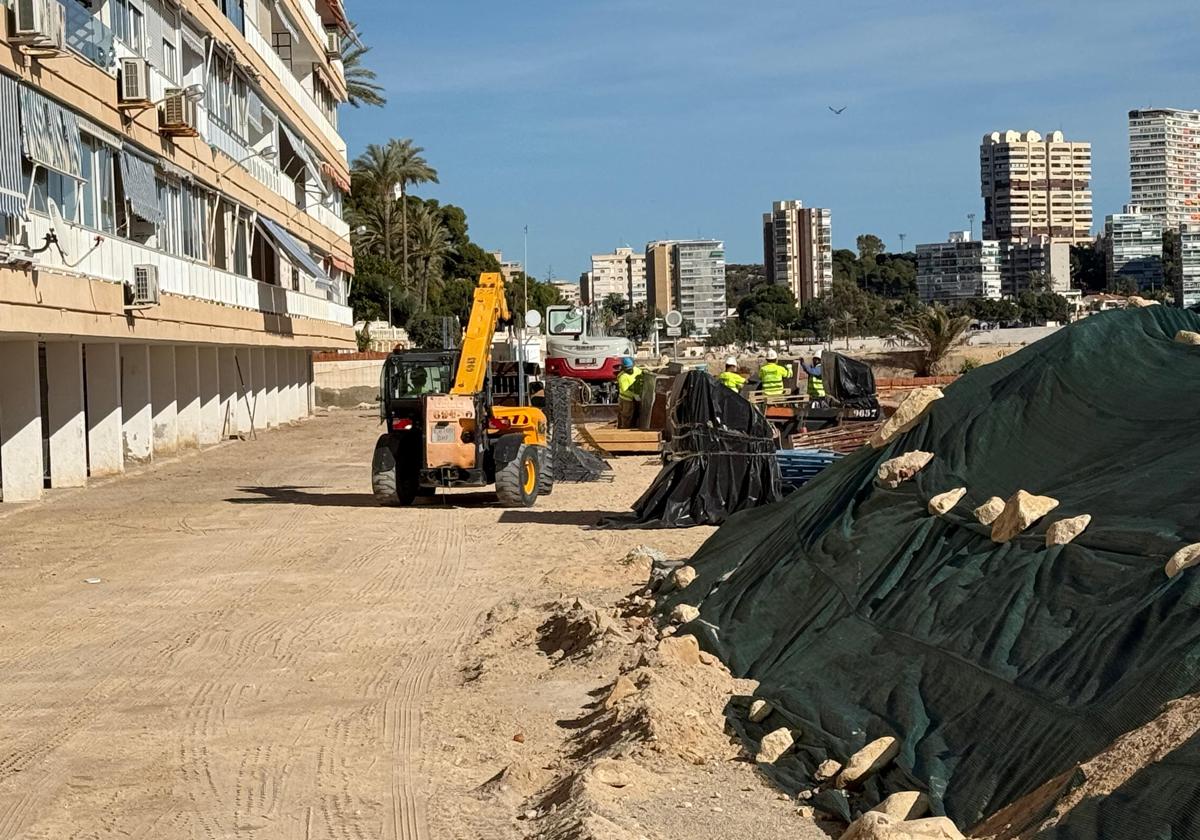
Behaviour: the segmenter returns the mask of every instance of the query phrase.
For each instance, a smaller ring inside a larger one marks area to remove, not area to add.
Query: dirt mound
[[[609,642],[628,643],[632,640],[614,617],[603,610],[579,599],[559,601],[549,616],[538,629],[538,648],[553,659],[562,660],[583,656],[589,653],[595,646]]]

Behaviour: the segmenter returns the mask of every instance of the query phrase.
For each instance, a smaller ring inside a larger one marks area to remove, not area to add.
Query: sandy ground
[[[0,838],[401,838],[530,836],[519,802],[486,800],[471,792],[518,756],[541,768],[560,760],[571,726],[614,672],[585,665],[556,670],[519,632],[500,644],[492,631],[507,616],[535,616],[559,595],[612,601],[634,588],[638,573],[615,562],[636,542],[648,542],[673,555],[689,555],[712,529],[661,532],[589,531],[599,514],[625,510],[657,472],[646,458],[619,459],[613,483],[561,486],[531,510],[505,511],[485,492],[458,492],[412,509],[380,509],[369,496],[368,463],[378,426],[372,413],[342,411],[79,491],[58,491],[38,505],[0,507]],[[648,836],[736,836],[688,829],[727,812],[700,799],[715,793],[757,812],[765,801],[779,805],[772,823],[797,829],[795,814],[745,763],[703,768],[691,776],[666,777],[658,792],[678,813]]]

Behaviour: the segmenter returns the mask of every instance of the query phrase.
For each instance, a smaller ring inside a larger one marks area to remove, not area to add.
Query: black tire
[[[496,492],[501,505],[505,507],[532,507],[538,496],[541,470],[535,447],[522,445],[513,459],[496,472]]]
[[[418,477],[415,470],[401,470],[394,442],[390,435],[384,434],[377,441],[373,457],[372,472],[372,487],[375,498],[383,506],[408,506],[412,504],[418,492]]]
[[[552,450],[548,447],[535,447],[540,458],[540,470],[538,478],[538,496],[547,496],[552,493],[554,481],[554,462]]]

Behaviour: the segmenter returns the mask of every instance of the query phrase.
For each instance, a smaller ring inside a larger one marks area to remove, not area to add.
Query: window
[[[174,83],[179,84],[180,78],[177,51],[175,45],[170,40],[164,39],[162,45],[164,66],[162,69],[167,78]]]
[[[73,178],[48,169],[44,166],[33,164],[27,160],[23,162],[23,187],[30,196],[30,210],[42,214],[49,215],[51,202],[61,217],[68,221],[76,222],[79,208],[77,197],[78,182]]]
[[[236,26],[238,30],[244,34],[244,15],[243,0],[214,0],[214,5]]]
[[[128,44],[133,50],[139,54],[144,54],[145,49],[144,26],[144,15],[142,11],[135,6],[131,5],[128,8],[128,19],[129,23],[128,30],[129,39]]]
[[[272,46],[277,55],[286,63],[290,66],[292,59],[292,39],[290,33],[286,32],[272,32]]]
[[[81,157],[83,180],[81,196],[81,223],[86,226],[110,234],[115,234],[115,187],[113,174],[115,163],[115,150],[101,141],[83,133]]]
[[[182,186],[181,205],[181,243],[183,255],[198,260],[207,260],[208,207],[209,195],[206,191],[190,183],[186,183]]]
[[[235,70],[233,62],[228,56],[214,54],[211,58],[206,89],[206,105],[210,118],[214,119],[243,142],[247,142],[248,126],[247,114],[249,93],[247,81]]]
[[[158,250],[171,254],[178,255],[182,253],[182,214],[181,207],[182,191],[179,182],[160,177],[156,181],[158,202],[163,218],[156,230],[156,242]]]

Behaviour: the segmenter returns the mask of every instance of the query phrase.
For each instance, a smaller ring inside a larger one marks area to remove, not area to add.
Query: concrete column
[[[40,498],[44,483],[41,411],[41,397],[38,346],[36,341],[0,341],[0,490],[3,500],[9,502],[31,501]]]
[[[249,436],[251,432],[252,422],[251,416],[254,405],[254,380],[251,348],[239,347],[235,349],[235,374],[236,378],[233,384],[233,392],[235,399],[233,415],[236,419],[235,431],[245,436]],[[253,426],[257,428],[256,421]]]
[[[90,475],[94,477],[124,473],[122,432],[121,367],[120,346],[114,343],[90,344],[85,345],[85,370],[86,380],[88,451]]]
[[[300,354],[301,360],[301,380],[303,384],[305,397],[302,407],[305,417],[311,416],[315,409],[315,390],[313,382],[312,355],[310,350],[301,350]]]
[[[43,408],[48,414],[51,487],[86,487],[88,473],[86,416],[84,406],[84,384],[81,342],[64,341],[46,343],[47,405]]]
[[[288,420],[293,422],[300,418],[299,401],[299,393],[297,354],[295,350],[289,348],[282,351],[284,370],[283,379],[285,384],[284,391],[286,406],[286,415]]]
[[[197,347],[193,345],[182,345],[175,348],[175,379],[178,434],[178,444],[179,448],[197,447],[199,443],[200,409],[199,371]]]
[[[153,419],[152,415],[149,346],[142,344],[128,344],[120,346],[124,453],[125,462],[149,462],[152,457]]]
[[[238,378],[236,364],[236,348],[222,347],[218,349],[219,359],[219,395],[223,438],[228,438],[238,433],[238,407],[239,397]]]
[[[268,388],[266,368],[266,352],[264,348],[255,347],[251,349],[251,359],[253,367],[253,401],[255,427],[257,431],[264,431],[268,428],[269,418],[269,412],[267,404],[267,394]]]
[[[266,398],[265,413],[267,421],[271,427],[277,427],[281,424],[280,397],[280,381],[279,368],[282,351],[271,347],[265,348]]]
[[[151,388],[153,419],[153,450],[155,455],[174,453],[178,447],[178,410],[176,380],[176,349],[174,345],[151,345],[150,350]]]
[[[199,425],[198,442],[200,446],[210,446],[221,442],[224,417],[220,383],[220,350],[216,347],[201,346],[197,348],[199,401]]]

